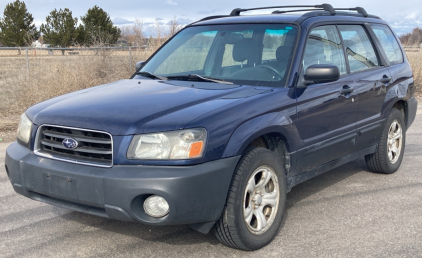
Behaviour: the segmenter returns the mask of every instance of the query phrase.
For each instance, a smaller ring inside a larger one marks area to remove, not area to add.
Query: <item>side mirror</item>
[[[320,83],[324,83],[337,81],[340,77],[340,72],[338,67],[333,65],[323,64],[315,64],[317,65],[312,65],[308,67],[305,73],[305,79],[309,82],[305,84]]]
[[[145,61],[141,61],[137,62],[135,66],[136,70],[136,71],[140,69],[145,63]]]

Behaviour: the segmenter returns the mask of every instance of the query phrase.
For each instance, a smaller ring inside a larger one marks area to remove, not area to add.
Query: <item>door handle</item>
[[[354,88],[352,87],[347,86],[349,85],[344,85],[342,89],[340,90],[340,94],[345,95],[352,93],[354,90]]]
[[[388,83],[391,82],[392,78],[387,76],[388,75],[384,75],[382,79],[381,78],[380,82],[386,84],[384,83]]]

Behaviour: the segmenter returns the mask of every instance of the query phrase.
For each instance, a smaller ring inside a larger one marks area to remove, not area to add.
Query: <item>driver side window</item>
[[[325,64],[334,65],[338,67],[341,75],[346,74],[347,72],[344,54],[340,38],[336,26],[332,25],[327,25],[314,28],[311,32],[308,38],[302,62],[303,68],[304,73],[308,67],[312,65],[319,64]]]

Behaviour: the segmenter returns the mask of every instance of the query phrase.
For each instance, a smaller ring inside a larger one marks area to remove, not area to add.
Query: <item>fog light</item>
[[[144,205],[144,209],[147,214],[153,217],[159,218],[164,216],[168,214],[169,212],[169,206],[166,200],[162,197],[156,195],[152,195],[145,200]]]

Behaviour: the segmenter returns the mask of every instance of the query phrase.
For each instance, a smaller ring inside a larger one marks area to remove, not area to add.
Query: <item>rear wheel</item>
[[[378,144],[377,151],[373,154],[367,155],[365,158],[367,164],[370,169],[375,172],[380,173],[390,174],[396,172],[400,166],[402,161],[405,147],[405,126],[403,114],[400,110],[393,108],[388,118],[381,138]]]
[[[221,217],[216,224],[215,229],[215,234],[220,241],[227,246],[244,250],[255,250],[263,247],[269,243],[276,235],[280,227],[285,208],[286,198],[286,178],[283,167],[283,162],[270,150],[263,148],[252,148],[241,159],[236,169],[230,188],[227,200],[226,206]]]

